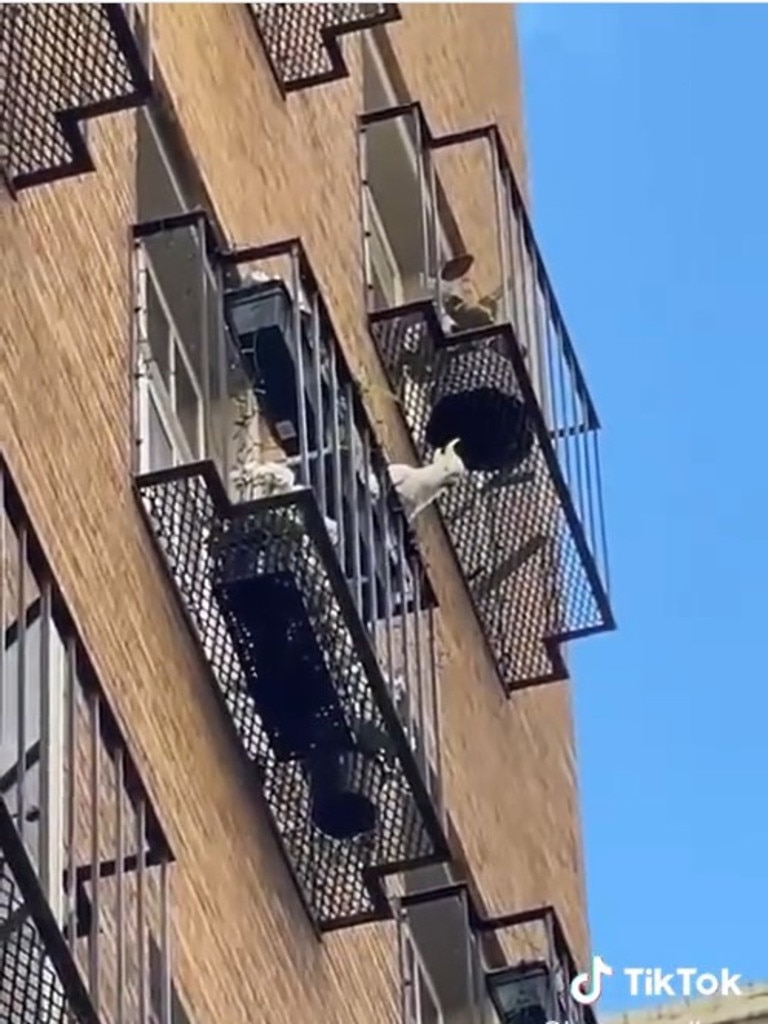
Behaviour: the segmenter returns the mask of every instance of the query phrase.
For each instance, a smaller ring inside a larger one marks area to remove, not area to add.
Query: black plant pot
[[[468,471],[497,471],[514,468],[522,463],[531,452],[534,441],[533,431],[525,404],[522,400],[513,365],[509,359],[490,347],[457,353],[452,357],[440,376],[433,397],[433,404],[426,430],[426,440],[433,448],[441,448],[457,437],[460,441],[458,451]]]
[[[307,765],[310,783],[313,821],[320,830],[334,839],[347,840],[373,832],[378,822],[377,797],[386,774],[385,760],[388,753],[389,741],[386,735],[370,721],[354,723],[352,729],[357,746],[339,750],[319,749],[308,758]]]

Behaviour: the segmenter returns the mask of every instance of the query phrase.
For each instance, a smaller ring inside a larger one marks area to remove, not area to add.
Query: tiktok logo
[[[605,962],[600,956],[593,956],[590,970],[579,974],[574,977],[570,986],[571,994],[575,1001],[583,1005],[591,1005],[599,999],[602,991],[602,977],[612,977],[614,972],[612,967]]]

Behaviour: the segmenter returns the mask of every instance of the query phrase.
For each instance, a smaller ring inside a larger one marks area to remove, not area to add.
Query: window
[[[46,615],[46,625],[42,627],[41,604],[39,597],[28,606],[23,631],[15,621],[4,631],[5,666],[2,695],[2,722],[0,730],[0,794],[19,829],[19,802],[22,804],[24,821],[23,834],[30,857],[39,873],[45,855],[51,882],[48,900],[59,921],[63,920],[64,843],[63,839],[64,785],[64,705],[65,697],[64,646],[53,622]],[[50,775],[46,807],[41,807],[40,753],[43,730],[50,738]],[[46,684],[47,700],[43,700],[41,644],[44,631],[48,635],[47,676]],[[39,823],[42,816],[48,824],[48,850],[42,851]],[[20,758],[20,699],[22,687],[24,708],[23,729],[24,758]],[[23,659],[24,679],[20,677],[20,654]]]
[[[221,308],[221,285],[208,257],[202,220],[197,224],[185,224],[143,237],[137,245],[135,259],[137,383],[136,416],[139,473],[157,470],[212,456],[223,466],[226,461],[226,443],[221,408],[228,403],[226,397]],[[159,220],[169,220],[202,205],[179,140],[170,137],[167,114],[154,110],[140,113],[137,123],[137,222],[141,224]]]
[[[431,289],[435,274],[433,269],[434,255],[428,251],[435,243],[425,237],[434,233],[429,187],[421,165],[422,157],[417,144],[415,115],[409,114],[367,125],[365,142],[367,169],[366,207],[368,216],[370,270],[374,309],[386,308],[423,297],[427,288]],[[403,85],[395,82],[394,57],[385,54],[373,34],[363,37],[363,102],[365,112],[397,107],[411,101]],[[441,217],[437,224],[437,245],[441,265],[452,252]]]
[[[404,932],[405,977],[406,981],[405,1002],[406,1015],[404,1024],[443,1024],[443,1016],[431,983],[408,932]]]

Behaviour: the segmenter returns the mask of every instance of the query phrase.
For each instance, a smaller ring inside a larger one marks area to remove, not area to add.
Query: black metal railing
[[[325,4],[251,3],[247,5],[265,50],[276,81],[284,93],[311,87],[344,77],[348,74],[340,46],[340,36],[367,29],[399,19],[401,15],[397,4],[351,4],[331,3]]]
[[[612,628],[597,440],[598,418],[541,258],[503,143],[495,126],[433,138],[418,104],[368,113],[361,118],[361,168],[370,331],[410,431],[417,457],[426,461],[436,449],[455,439],[469,474],[438,500],[440,511],[501,678],[507,691],[565,677],[560,645],[572,639]],[[469,212],[458,222],[447,196],[460,193]]]
[[[81,128],[84,120],[140,105],[148,100],[152,88],[122,4],[96,4],[90,5],[10,3],[0,6],[0,172],[12,194],[23,188],[87,172],[95,169]]]
[[[8,864],[0,882],[0,913],[16,937],[0,952],[0,1011],[8,995],[11,1021],[64,1020],[65,1004],[72,999],[83,1020],[108,1019],[133,1024],[145,1021],[150,981],[148,946],[151,936],[162,946],[162,977],[169,979],[168,927],[169,918],[168,867],[173,858],[158,819],[50,568],[9,471],[0,458],[0,567],[0,620],[3,625],[3,647],[0,662],[0,704],[4,726],[0,749],[0,831]],[[16,917],[24,928],[13,930]]]
[[[402,988],[405,994],[403,1024],[412,1024],[417,1019],[409,1010],[407,994],[418,987],[418,979],[412,977],[416,961],[429,977],[431,991],[446,1019],[454,1015],[486,1021],[493,1012],[500,1024],[545,1024],[549,1021],[567,1021],[571,1024],[596,1024],[592,1007],[578,1003],[571,995],[571,985],[579,972],[555,910],[548,906],[493,918],[484,917],[478,912],[465,882],[407,894],[397,901]],[[416,949],[418,957],[408,956],[409,949]]]
[[[213,462],[207,461],[139,477],[137,487],[152,532],[212,674],[217,691],[268,806],[272,822],[310,917],[321,931],[390,915],[379,876],[443,859],[446,854],[437,815],[399,723],[375,655],[358,614],[323,519],[310,489],[234,504],[229,501]]]
[[[238,418],[239,428],[230,468],[239,498],[259,496],[258,482],[247,478],[252,470],[259,474],[267,457],[266,434],[280,438],[279,453],[300,484],[311,488],[326,525],[361,620],[378,655],[389,693],[400,715],[425,780],[437,804],[441,804],[439,734],[434,613],[435,598],[404,511],[391,482],[388,466],[364,407],[361,390],[341,349],[328,311],[300,242],[296,239],[232,252],[223,257],[227,266],[236,270],[240,280],[226,292],[225,305],[230,332],[241,357],[252,395],[251,414]],[[254,437],[253,418],[257,405],[262,421]]]
[[[9,1024],[99,1024],[99,1020],[71,953],[46,900],[34,868],[5,805],[0,800],[0,1018]]]
[[[250,249],[224,250],[205,214],[195,212],[135,227],[137,488],[149,523],[244,752],[265,795],[271,818],[311,917],[320,929],[345,926],[389,913],[377,876],[443,858],[446,844],[439,825],[440,785],[433,595],[362,402],[301,245],[296,240]],[[337,794],[338,822],[322,810],[328,786]],[[293,695],[284,707],[272,702]]]

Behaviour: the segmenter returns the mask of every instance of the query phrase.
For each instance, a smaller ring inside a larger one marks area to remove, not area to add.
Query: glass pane
[[[178,347],[175,356],[175,409],[178,420],[193,458],[200,458],[202,454],[200,440],[201,402]]]
[[[63,645],[54,624],[50,622],[49,667],[49,684],[50,704],[48,725],[50,741],[50,801],[45,808],[41,807],[40,766],[40,749],[42,716],[40,603],[39,599],[28,606],[24,642],[24,744],[25,752],[23,773],[24,835],[33,863],[38,864],[40,853],[40,817],[45,814],[51,840],[54,845],[61,826],[60,810],[56,800],[61,798],[58,771],[63,768],[57,759],[58,742],[62,739],[57,726],[61,726],[64,685]],[[16,621],[4,632],[6,666],[3,697],[4,715],[0,740],[0,792],[17,827],[19,747],[18,627]],[[51,862],[55,867],[56,859],[50,851]]]
[[[227,480],[229,469],[227,462],[227,442],[233,413],[227,396],[224,378],[227,363],[223,350],[228,338],[223,321],[223,308],[220,289],[212,274],[206,274],[206,310],[208,337],[208,378],[206,386],[208,403],[206,428],[208,440],[206,454],[213,458],[219,468],[223,480]],[[233,359],[238,358],[233,348],[231,353],[226,353]]]
[[[169,167],[169,161],[163,158],[157,134],[151,123],[152,116],[147,110],[138,110],[137,115],[136,185],[137,191],[137,210],[139,222],[152,220],[179,213],[188,205],[186,199],[179,195],[179,188],[174,182]]]
[[[418,985],[419,993],[419,1010],[420,1024],[439,1024],[441,1018],[439,1011],[431,995],[423,972],[419,970],[418,977],[419,981]]]
[[[154,398],[150,395],[148,406],[148,420],[149,434],[148,438],[149,452],[149,470],[152,471],[170,468],[174,465],[174,450],[173,445],[166,431],[156,407]]]
[[[170,334],[168,320],[157,290],[151,275],[147,273],[147,320],[148,342],[160,376],[165,384],[166,388],[170,389]]]
[[[204,255],[200,228],[186,226],[171,229],[146,239],[145,244],[151,269],[165,304],[174,333],[181,339],[194,375],[198,381],[204,379],[206,369],[203,349],[204,297]]]

